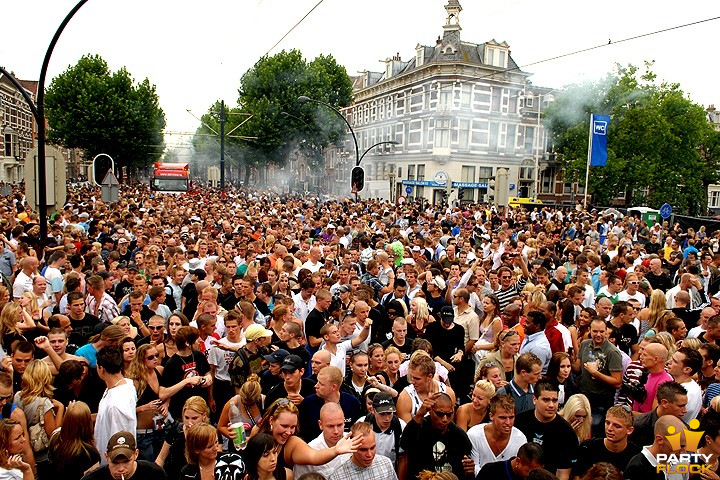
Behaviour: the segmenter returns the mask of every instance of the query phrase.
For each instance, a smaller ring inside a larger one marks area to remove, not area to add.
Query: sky
[[[168,144],[173,147],[200,124],[192,114],[199,117],[219,98],[235,106],[240,78],[262,55],[296,47],[310,60],[320,54],[332,54],[351,76],[365,70],[383,71],[382,61],[398,53],[404,61],[413,56],[416,44],[432,45],[443,30],[446,0],[240,0],[89,0],[70,22],[58,42],[49,65],[48,80],[65,70],[85,54],[100,54],[114,71],[125,66],[137,81],[147,77],[156,87],[167,120]],[[460,16],[461,39],[478,44],[492,39],[509,43],[513,60],[531,75],[533,84],[556,88],[573,83],[596,80],[613,70],[616,63],[642,65],[646,61],[654,61],[653,70],[661,80],[679,84],[692,100],[703,105],[720,104],[720,91],[716,87],[720,78],[720,63],[713,58],[720,18],[620,43],[623,39],[720,17],[720,3],[716,0],[695,0],[682,4],[665,0],[606,0],[599,2],[560,0],[460,0],[463,10]],[[2,26],[0,41],[0,64],[21,79],[37,79],[47,46],[65,15],[73,8],[77,0],[6,0],[0,7]],[[320,1],[319,5],[274,49],[270,49]],[[548,59],[602,44],[595,50],[553,60]]]

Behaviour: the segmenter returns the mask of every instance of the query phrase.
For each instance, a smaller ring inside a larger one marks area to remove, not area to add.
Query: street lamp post
[[[337,115],[341,117],[347,126],[354,142],[356,158],[355,166],[358,167],[365,156],[368,153],[375,147],[385,144],[396,145],[400,143],[396,141],[382,141],[374,144],[367,148],[361,155],[359,152],[359,148],[356,135],[352,127],[345,116],[338,109],[327,103],[322,101],[310,98],[306,96],[300,96],[297,100],[301,103],[306,103],[311,102],[320,104],[334,111]]]

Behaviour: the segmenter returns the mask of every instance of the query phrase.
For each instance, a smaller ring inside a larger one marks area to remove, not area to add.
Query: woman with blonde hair
[[[137,338],[138,332],[137,327],[133,326],[129,317],[124,315],[120,315],[111,320],[112,325],[116,325],[121,327],[126,337],[128,337],[133,341]]]
[[[20,303],[24,310],[30,315],[34,322],[38,322],[46,320],[50,317],[50,312],[47,310],[41,310],[37,295],[32,292],[23,292],[23,293],[20,299]]]
[[[577,435],[580,443],[591,438],[591,432],[592,420],[590,403],[587,397],[583,394],[573,394],[565,403],[564,409],[560,410],[559,415],[565,419],[571,426]]]
[[[379,373],[385,378],[385,384],[393,388],[402,378],[399,372],[403,357],[403,354],[394,346],[390,345],[384,350],[385,364],[384,370]]]
[[[671,313],[667,309],[667,303],[665,295],[663,291],[659,289],[655,289],[651,294],[649,304],[639,312],[637,317],[640,322],[639,338],[643,338],[645,336],[652,336],[659,331],[656,327],[661,318]]]
[[[354,452],[361,444],[362,438],[353,439],[343,436],[334,447],[317,450],[311,447],[296,435],[298,426],[299,414],[297,407],[290,400],[281,398],[268,407],[261,422],[252,429],[251,437],[260,432],[271,435],[280,446],[280,449],[277,462],[279,466],[291,468],[295,465],[323,465],[341,454]]]
[[[259,377],[255,374],[251,374],[239,390],[238,395],[234,396],[224,405],[218,421],[218,431],[230,440],[229,447],[233,451],[235,448],[233,441],[237,432],[234,430],[230,430],[230,411],[233,405],[238,409],[247,434],[262,420],[262,414],[264,399],[261,386],[259,382]]]
[[[0,313],[0,337],[2,340],[2,346],[5,352],[12,352],[14,345],[20,341],[28,341],[23,335],[25,331],[33,329],[36,325],[31,316],[28,312],[24,310],[20,303],[13,302],[9,302],[5,304]]]
[[[489,422],[489,404],[496,391],[495,386],[489,380],[478,380],[474,386],[471,395],[471,402],[461,405],[457,410],[455,423],[466,432],[472,427],[481,423],[485,423]]]
[[[493,363],[501,367],[503,372],[503,377],[505,381],[510,382],[514,376],[515,366],[515,362],[519,355],[519,350],[521,345],[520,336],[516,330],[504,330],[498,333],[494,346],[494,350],[485,357],[478,367],[476,376],[482,366],[487,363]]]
[[[49,439],[55,430],[62,424],[65,408],[63,404],[53,398],[53,377],[49,366],[41,360],[32,360],[22,375],[21,390],[15,394],[14,404],[24,411],[27,421],[27,425],[30,436],[29,440],[35,453],[35,457],[39,478],[46,478],[43,472],[48,473],[48,451]]]
[[[408,326],[412,328],[416,337],[423,337],[428,324],[435,321],[434,317],[431,316],[428,308],[427,301],[423,298],[415,296],[410,303],[410,311],[406,319]]]
[[[94,425],[88,405],[80,401],[72,401],[68,406],[65,413],[61,429],[54,434],[50,440],[48,455],[50,464],[53,472],[63,479],[80,479],[89,470],[100,462],[100,454],[95,446],[94,433]]]
[[[213,480],[217,478],[236,477],[227,470],[233,466],[236,473],[242,473],[243,461],[237,453],[221,453],[222,447],[218,440],[218,433],[214,426],[205,423],[197,423],[188,429],[186,436],[186,444],[185,459],[188,463],[180,470],[180,479]],[[224,472],[221,476],[215,470],[218,463],[222,463]]]
[[[210,410],[205,400],[199,396],[192,396],[186,400],[182,408],[181,423],[167,433],[160,452],[155,460],[156,464],[164,469],[168,479],[176,479],[180,478],[180,472],[183,467],[187,463],[185,455],[187,434],[191,427],[197,424],[209,422]]]

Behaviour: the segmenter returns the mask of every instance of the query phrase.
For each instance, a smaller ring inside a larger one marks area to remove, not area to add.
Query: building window
[[[501,123],[500,125],[498,141],[498,147],[502,149],[506,147],[508,129],[508,125],[504,123]]]
[[[416,168],[415,165],[408,165],[408,171],[407,169],[408,175],[408,180],[415,180],[415,172]]]
[[[417,180],[420,181],[425,180],[425,165],[423,164],[417,166]]]
[[[434,147],[444,147],[446,148],[450,146],[450,119],[439,119],[435,121],[435,130]]]
[[[399,144],[395,147],[399,147],[402,148],[402,147],[404,143],[404,125],[403,123],[399,123],[395,125],[395,138],[394,140]]]
[[[424,96],[422,87],[419,87],[412,90],[410,100],[410,105],[409,109],[410,113],[422,111],[423,107],[423,100]]]
[[[439,103],[438,108],[442,110],[447,110],[451,109],[452,105],[452,85],[446,85],[443,87],[441,87],[440,94],[440,99]]]
[[[470,129],[470,121],[466,119],[459,119],[459,125],[458,129],[459,131],[458,148],[462,150],[467,150],[468,148],[469,137]]]
[[[548,194],[554,194],[555,174],[555,167],[549,167],[541,171],[541,193]]]
[[[395,112],[397,116],[401,116],[404,115],[405,105],[405,101],[404,94],[400,94],[397,96],[396,105],[396,112]]]
[[[484,112],[489,112],[491,104],[491,87],[484,85],[475,85],[475,91],[473,101],[473,109],[477,111]]]
[[[527,159],[522,162],[519,172],[519,176],[520,180],[534,180],[534,164],[533,160]]]
[[[461,181],[464,182],[474,182],[475,178],[475,174],[476,168],[475,166],[462,166],[461,171]]]
[[[412,145],[419,146],[422,140],[422,120],[414,120],[409,123],[408,138],[408,146]]]
[[[485,64],[497,67],[503,68],[507,68],[507,52],[504,48],[496,47],[486,47],[485,54]]]
[[[415,191],[415,198],[424,198],[424,186],[418,186],[414,187]]]
[[[491,167],[478,167],[478,171],[479,175],[478,179],[479,183],[489,183],[489,182],[493,177],[493,168]]]
[[[532,154],[533,152],[534,145],[535,127],[525,126],[525,154]]]
[[[476,119],[472,121],[472,125],[471,144],[478,146],[489,146],[489,122],[485,120]]]
[[[709,206],[712,207],[716,207],[720,206],[720,191],[712,191],[708,193],[710,193]]]

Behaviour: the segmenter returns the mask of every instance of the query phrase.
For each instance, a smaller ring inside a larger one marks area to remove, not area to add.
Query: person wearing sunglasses
[[[436,392],[426,397],[420,408],[407,424],[401,438],[400,446],[407,454],[405,459],[400,458],[407,463],[407,473],[406,478],[416,478],[419,473],[424,470],[437,471],[450,471],[460,478],[465,477],[465,468],[462,461],[471,455],[472,445],[466,433],[453,422],[454,412],[454,401],[448,394],[441,392]],[[470,471],[473,467],[473,462],[468,458]]]
[[[133,381],[138,396],[136,411],[137,419],[136,436],[141,459],[154,461],[160,450],[164,436],[163,431],[165,420],[168,414],[168,406],[169,398],[186,386],[195,386],[200,384],[202,377],[198,376],[186,377],[176,384],[168,388],[160,386],[158,366],[160,360],[156,344],[150,343],[138,347],[135,357],[126,372],[126,377]]]

